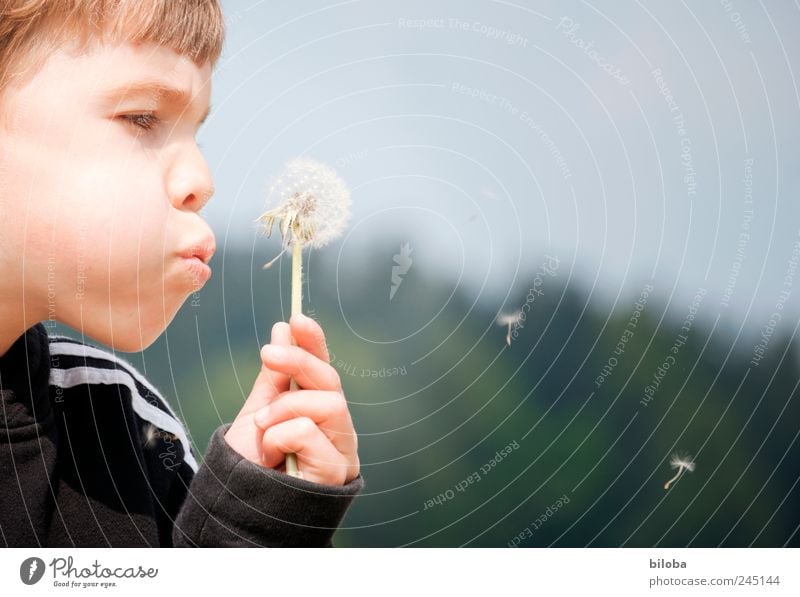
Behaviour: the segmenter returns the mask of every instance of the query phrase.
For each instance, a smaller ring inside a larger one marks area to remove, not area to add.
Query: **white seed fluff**
[[[268,209],[260,218],[270,233],[274,223],[278,220],[284,248],[288,248],[293,242],[299,242],[303,246],[318,248],[323,246],[340,235],[345,229],[350,218],[350,192],[343,181],[331,167],[310,158],[299,157],[288,162],[282,173],[270,183],[267,201]]]
[[[674,469],[685,468],[689,472],[693,472],[695,469],[695,464],[691,456],[685,456],[681,457],[676,453],[671,456],[670,467]]]
[[[513,325],[519,322],[522,314],[521,310],[511,313],[505,314],[501,314],[496,318],[497,325],[505,326],[506,325]]]

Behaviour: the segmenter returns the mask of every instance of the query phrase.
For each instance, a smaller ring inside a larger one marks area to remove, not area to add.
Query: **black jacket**
[[[256,465],[241,456],[223,440],[229,424],[216,428],[202,463],[197,464],[183,425],[164,399],[134,367],[105,350],[61,336],[49,336],[41,323],[29,328],[0,360],[0,544],[11,547],[256,546],[293,546],[332,547],[331,538],[355,496],[364,488],[362,475],[341,487],[318,484]]]

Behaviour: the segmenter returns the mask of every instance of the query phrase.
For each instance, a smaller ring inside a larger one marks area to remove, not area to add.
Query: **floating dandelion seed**
[[[518,323],[521,319],[522,311],[518,309],[518,311],[508,314],[502,314],[498,316],[496,321],[498,325],[508,325],[508,332],[506,337],[506,341],[509,346],[511,345],[512,326]]]
[[[287,163],[283,172],[270,185],[267,204],[269,209],[255,220],[262,222],[267,231],[267,235],[271,236],[273,226],[277,223],[281,234],[283,248],[277,256],[264,265],[263,269],[269,268],[288,248],[292,246],[292,300],[291,315],[302,314],[302,249],[307,246],[317,248],[324,246],[343,232],[350,218],[350,193],[345,184],[331,168],[320,162],[307,158],[299,157]],[[286,454],[286,473],[293,476],[303,477],[297,466],[296,454]],[[297,390],[297,383],[292,378],[290,389]]]
[[[670,485],[678,479],[684,471],[693,472],[695,469],[695,464],[690,454],[682,457],[677,454],[672,454],[670,461],[670,467],[674,469],[679,469],[675,476],[668,481],[664,486],[665,490],[669,489]]]
[[[145,446],[148,447],[155,442],[157,432],[157,428],[151,424],[147,424],[144,430],[145,438]]]

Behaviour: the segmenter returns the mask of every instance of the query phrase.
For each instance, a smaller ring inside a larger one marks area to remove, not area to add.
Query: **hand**
[[[299,468],[305,480],[330,485],[344,485],[358,476],[360,467],[357,451],[357,439],[338,373],[331,364],[323,330],[315,320],[303,315],[291,317],[290,323],[276,322],[272,329],[271,343],[261,349],[262,367],[247,400],[224,437],[231,447],[251,462],[285,472],[285,453],[296,453]],[[295,379],[298,390],[289,391],[291,377]],[[284,356],[270,354],[271,348],[278,348]],[[293,336],[298,346],[291,345]]]

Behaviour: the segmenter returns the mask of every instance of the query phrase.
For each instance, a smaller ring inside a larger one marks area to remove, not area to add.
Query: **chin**
[[[111,347],[122,352],[139,352],[148,348],[160,337],[174,317],[175,312],[169,313],[160,312],[147,316],[143,314],[140,322],[138,318],[127,326],[125,322],[121,326],[114,325],[113,342],[108,342]]]
[[[163,330],[159,330],[155,333],[147,333],[143,330],[131,330],[130,333],[122,333],[115,328],[113,343],[110,338],[108,344],[114,350],[127,353],[131,353],[140,352],[151,346],[161,334]]]
[[[105,326],[98,328],[84,325],[83,333],[89,337],[116,351],[129,353],[140,352],[152,345],[163,331],[163,327],[144,329],[140,326],[136,325],[127,326],[123,324],[118,325],[114,323],[113,329]]]
[[[129,353],[141,352],[153,344],[169,325],[177,312],[177,308],[167,312],[162,309],[154,309],[150,312],[140,312],[134,309],[126,313],[113,313],[99,321],[88,321],[84,314],[82,327],[79,319],[76,325],[69,321],[62,321],[76,330],[114,350]]]

